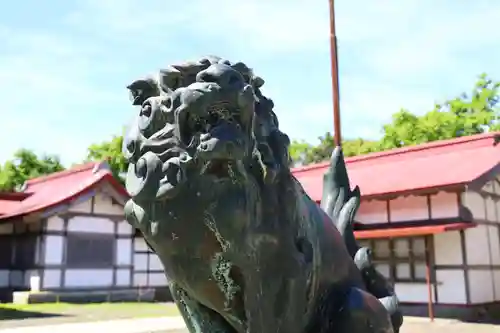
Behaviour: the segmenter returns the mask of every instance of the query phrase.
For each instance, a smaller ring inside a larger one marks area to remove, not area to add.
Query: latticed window
[[[114,235],[106,235],[91,233],[72,233],[67,235],[66,264],[68,268],[101,268],[112,267],[114,264],[114,255],[115,243],[116,241]]]
[[[373,253],[373,263],[380,272],[393,282],[426,282],[426,247],[425,238],[419,237],[417,238],[378,239],[374,240],[363,240],[359,241],[361,246],[369,247]]]

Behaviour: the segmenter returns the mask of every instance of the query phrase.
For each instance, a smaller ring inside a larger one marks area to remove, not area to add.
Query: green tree
[[[57,156],[51,155],[46,155],[39,158],[33,151],[25,149],[21,149],[14,153],[14,158],[6,162],[0,169],[0,191],[11,191],[18,188],[24,184],[26,180],[64,170],[64,168]]]
[[[290,147],[290,154],[294,166],[320,162],[329,159],[333,151],[334,145],[334,139],[331,133],[327,132],[322,136],[318,138],[320,144],[313,146],[303,141],[293,141]],[[355,156],[379,150],[379,141],[367,140],[360,138],[355,139],[347,139],[342,141],[343,151],[345,156]]]
[[[481,74],[470,93],[465,93],[455,98],[436,105],[433,110],[421,116],[416,115],[404,109],[393,115],[392,122],[383,127],[384,134],[379,147],[383,150],[435,141],[499,130],[500,108],[498,104],[500,97],[500,83],[488,78],[487,74]]]
[[[380,140],[348,139],[342,143],[345,156],[353,156],[423,143],[500,130],[500,83],[489,78],[486,74],[482,74],[478,78],[476,83],[470,93],[464,93],[453,99],[435,105],[434,109],[421,116],[412,113],[406,109],[402,109],[393,115],[391,122],[383,126],[383,135]],[[300,164],[308,164],[328,160],[334,147],[334,140],[331,133],[327,133],[319,138],[320,143],[314,147],[304,142],[292,148],[304,150],[299,154],[295,152],[290,156],[301,156]]]
[[[110,141],[106,141],[99,144],[94,144],[89,147],[86,160],[89,161],[99,161],[106,160],[110,166],[111,169],[114,176],[123,183],[124,183],[122,175],[127,171],[128,164],[125,158],[122,153],[123,136],[114,136]]]

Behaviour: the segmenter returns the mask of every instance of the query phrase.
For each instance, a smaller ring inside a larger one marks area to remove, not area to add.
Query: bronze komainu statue
[[[126,219],[142,232],[147,242],[163,263],[173,297],[191,333],[347,333],[398,332],[402,319],[395,294],[383,277],[371,266],[369,250],[357,247],[352,228],[354,216],[360,202],[359,190],[351,191],[341,150],[335,149],[330,170],[325,176],[322,209],[310,199],[290,172],[288,151],[289,139],[279,128],[272,101],[264,96],[260,89],[265,82],[243,63],[234,63],[215,57],[207,57],[198,61],[175,65],[160,71],[158,77],[135,81],[129,87],[133,101],[140,109],[124,140],[124,151],[130,163],[126,183],[131,198],[125,206]]]

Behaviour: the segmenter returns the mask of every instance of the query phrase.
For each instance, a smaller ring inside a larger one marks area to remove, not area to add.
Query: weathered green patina
[[[341,151],[337,149],[333,154],[331,167],[325,178],[323,209],[310,199],[290,172],[288,151],[289,139],[279,128],[272,101],[261,94],[264,81],[243,63],[234,63],[215,57],[207,57],[198,61],[175,65],[160,71],[158,77],[136,81],[129,86],[134,104],[141,108],[124,141],[124,151],[130,163],[126,184],[131,197],[125,208],[127,220],[141,231],[150,247],[158,254],[170,282],[171,291],[191,333],[204,333],[340,333],[397,332],[402,322],[394,292],[382,276],[371,266],[369,250],[357,247],[352,228],[353,220],[360,201],[359,190],[351,191]]]

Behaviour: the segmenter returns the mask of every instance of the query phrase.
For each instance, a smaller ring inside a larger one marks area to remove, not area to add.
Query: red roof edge
[[[97,162],[94,161],[74,166],[71,168],[44,176],[34,178],[26,181],[27,186],[44,182],[54,179],[64,177],[73,174],[91,169],[101,164],[106,162],[99,161]]]
[[[113,176],[111,172],[106,172],[98,179],[94,182],[85,187],[69,196],[61,199],[45,206],[35,209],[31,210],[23,211],[9,215],[0,216],[0,223],[10,222],[12,219],[16,219],[26,215],[40,212],[71,201],[87,192],[92,188],[104,182],[108,182],[119,194],[123,195],[128,198],[129,197],[128,193],[123,185]]]
[[[407,227],[400,227],[366,230],[359,230],[354,232],[356,239],[390,238],[409,237],[429,235],[451,231],[461,230],[476,227],[477,224],[469,222],[458,222],[454,223],[437,225],[427,225]]]
[[[390,156],[403,154],[414,151],[419,151],[441,147],[483,140],[487,139],[500,140],[500,132],[491,132],[467,136],[444,140],[435,141],[418,145],[403,147],[380,152],[377,152],[356,156],[346,158],[346,163],[358,161],[374,159],[385,156]],[[327,161],[318,163],[295,168],[291,169],[294,174],[306,171],[323,168],[329,166],[330,161]]]

